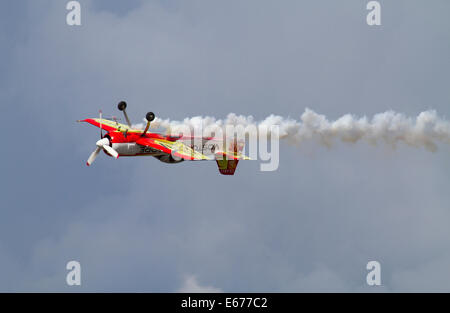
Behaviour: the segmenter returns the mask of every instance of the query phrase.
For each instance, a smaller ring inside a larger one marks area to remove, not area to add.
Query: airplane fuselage
[[[82,120],[78,120],[78,122],[85,122],[100,128],[101,139],[96,142],[96,149],[92,152],[87,160],[86,165],[89,166],[93,163],[101,151],[116,159],[122,156],[152,156],[165,163],[177,163],[185,161],[215,160],[218,166],[219,172],[224,175],[233,175],[240,159],[250,159],[244,155],[240,154],[244,145],[244,142],[238,142],[235,138],[232,142],[228,142],[228,138],[215,137],[167,136],[156,133],[148,132],[150,128],[150,123],[155,120],[155,114],[149,111],[145,116],[147,123],[144,130],[133,128],[126,112],[126,101],[121,101],[118,105],[118,109],[123,112],[127,125],[118,123],[116,118],[111,119],[102,119],[102,112],[99,110],[99,118],[89,118]],[[103,131],[107,132],[103,136]]]
[[[103,136],[110,139],[112,148],[118,152],[120,156],[153,156],[158,157],[167,155],[167,154],[157,149],[150,147],[137,144],[136,141],[141,138],[141,134],[137,133],[127,133],[115,131],[116,132],[109,132]],[[189,137],[177,137],[165,136],[155,133],[146,133],[145,138],[154,138],[164,140],[171,142],[180,142],[198,152],[208,155],[214,155],[214,152],[221,149],[222,141],[211,137],[206,137],[195,140]]]

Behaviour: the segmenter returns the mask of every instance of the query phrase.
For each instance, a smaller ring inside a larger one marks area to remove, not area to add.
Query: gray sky
[[[94,127],[75,123],[77,119],[96,116],[100,107],[108,115],[119,115],[115,104],[125,98],[131,119],[138,123],[150,109],[162,118],[181,119],[188,116],[207,115],[223,118],[231,112],[262,119],[272,113],[298,119],[306,106],[333,119],[347,113],[368,116],[391,109],[413,116],[427,109],[436,109],[443,118],[450,116],[450,40],[450,1],[382,1],[382,27],[369,27],[366,23],[366,1],[121,1],[82,1],[82,27],[67,27],[65,1],[2,1],[0,12],[0,93],[2,97],[2,133],[4,137],[1,165],[0,256],[0,291],[152,291],[221,290],[230,292],[255,291],[450,291],[450,161],[450,147],[441,144],[435,153],[403,146],[395,150],[363,144],[336,144],[331,150],[308,143],[299,148],[281,144],[279,168],[276,172],[260,172],[258,162],[241,162],[234,177],[221,176],[214,162],[164,164],[152,158],[112,159],[101,155],[90,169],[84,164],[100,135]],[[82,267],[82,287],[66,287],[66,262],[78,259]],[[382,268],[382,287],[366,287],[366,263],[371,260],[380,261]]]

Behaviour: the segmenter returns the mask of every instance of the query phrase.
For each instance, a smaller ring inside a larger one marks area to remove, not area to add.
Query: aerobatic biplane
[[[191,161],[210,160],[216,160],[220,173],[224,175],[233,175],[240,159],[246,160],[250,159],[242,154],[242,145],[237,144],[236,140],[232,141],[227,150],[223,146],[225,141],[221,138],[207,137],[202,137],[196,140],[202,144],[194,144],[194,137],[182,135],[178,136],[165,135],[158,133],[149,132],[150,123],[155,119],[155,114],[149,111],[146,115],[147,124],[144,130],[133,128],[126,112],[127,102],[121,101],[118,105],[118,109],[123,112],[127,125],[119,123],[116,119],[103,119],[101,110],[99,118],[88,118],[77,122],[86,122],[100,128],[100,135],[101,139],[96,142],[97,149],[88,157],[87,165],[90,166],[102,150],[108,155],[116,159],[120,157],[143,156],[152,156],[165,163],[178,163],[187,160]],[[107,132],[104,135],[103,130]]]

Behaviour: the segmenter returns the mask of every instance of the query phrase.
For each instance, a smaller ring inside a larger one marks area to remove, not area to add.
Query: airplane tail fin
[[[219,172],[223,175],[234,175],[237,166],[240,159],[248,160],[249,158],[244,155],[240,153],[243,149],[243,142],[237,143],[236,139],[235,141],[231,143],[228,152],[216,152],[216,161],[218,166]]]
[[[234,173],[238,164],[239,160],[235,159],[228,160],[225,158],[221,160],[216,160],[218,166],[219,172],[223,175],[234,175]]]

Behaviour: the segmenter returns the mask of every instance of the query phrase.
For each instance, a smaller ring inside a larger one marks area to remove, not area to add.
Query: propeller
[[[87,161],[87,166],[90,166],[95,160],[98,155],[101,151],[102,149],[104,150],[114,158],[117,159],[119,156],[118,152],[111,147],[110,144],[111,144],[110,139],[106,137],[104,138],[103,139],[102,126],[102,112],[100,109],[99,113],[100,121],[100,131],[101,139],[96,142],[97,149],[92,152]]]
[[[104,150],[114,158],[117,159],[119,156],[118,152],[111,147],[110,144],[110,139],[106,137],[97,141],[96,144],[97,148],[92,153],[89,157],[87,161],[87,165],[89,166],[93,163],[100,152],[102,150]]]
[[[90,166],[93,163],[100,152],[101,150],[101,148],[97,147],[96,149],[89,157],[86,164],[88,165],[86,166]]]

